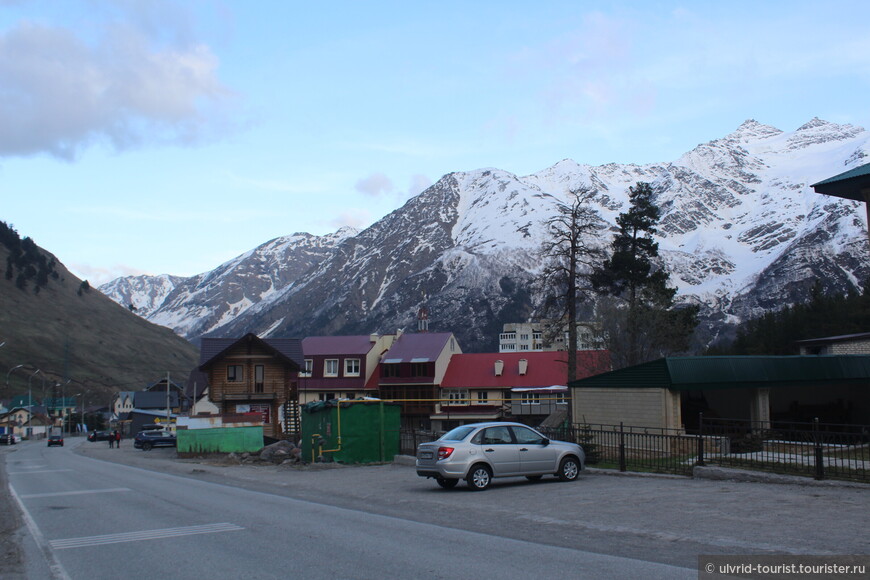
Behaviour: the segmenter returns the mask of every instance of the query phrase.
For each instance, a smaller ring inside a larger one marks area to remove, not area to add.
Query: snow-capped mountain
[[[205,334],[233,336],[252,331],[262,336],[295,336],[381,332],[414,327],[417,310],[425,303],[430,313],[430,329],[454,331],[466,351],[494,349],[502,323],[528,319],[535,303],[528,282],[541,267],[537,253],[544,236],[543,222],[554,213],[554,204],[579,187],[594,191],[594,204],[608,224],[628,208],[628,188],[641,180],[651,183],[662,211],[658,240],[663,261],[682,301],[701,304],[705,341],[714,337],[730,324],[768,309],[803,300],[817,279],[832,293],[856,287],[870,274],[870,260],[863,204],[815,194],[809,185],[868,161],[870,135],[862,128],[814,119],[791,133],[749,120],[728,136],[699,146],[673,162],[642,165],[583,165],[567,159],[532,175],[522,177],[492,168],[450,174],[363,232],[340,232],[324,239],[304,234],[276,239],[208,273],[180,282],[146,317],[191,339]],[[109,294],[121,303],[137,305],[138,294],[158,295],[146,282],[138,293]],[[609,244],[609,233],[599,242]]]
[[[251,307],[293,284],[299,276],[324,259],[339,242],[358,233],[354,228],[345,227],[330,235],[316,236],[306,233],[299,233],[274,239],[208,272],[188,278],[163,275],[124,277],[103,285],[99,289],[115,301],[125,305],[132,304],[138,313],[153,322],[171,328],[183,336],[190,338],[202,335],[241,315]]]

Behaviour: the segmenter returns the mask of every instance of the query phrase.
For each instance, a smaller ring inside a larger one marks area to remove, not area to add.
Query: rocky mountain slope
[[[109,394],[121,390],[139,390],[169,373],[178,380],[185,380],[198,363],[198,348],[169,329],[152,323],[120,306],[73,275],[48,252],[40,250],[54,265],[54,273],[38,285],[34,277],[19,285],[18,278],[21,268],[14,268],[15,279],[0,279],[0,340],[6,343],[0,349],[0,368],[4,369],[10,387],[3,397],[26,393],[30,386],[34,398],[68,396],[84,392],[88,405],[109,405]],[[0,243],[0,262],[8,264],[9,248]],[[54,387],[58,384],[65,385],[63,391]]]
[[[831,292],[842,292],[861,283],[870,273],[870,263],[863,204],[815,194],[809,185],[868,161],[870,134],[861,128],[814,119],[790,133],[749,120],[727,136],[699,146],[671,163],[589,166],[567,160],[523,178],[494,168],[452,173],[363,232],[341,232],[322,238],[301,234],[272,241],[208,273],[178,282],[162,302],[150,301],[145,317],[192,339],[206,334],[232,336],[253,331],[265,337],[384,332],[413,327],[417,310],[425,302],[430,312],[430,329],[456,332],[465,351],[494,350],[501,324],[532,316],[535,302],[528,283],[540,267],[537,252],[544,235],[542,223],[554,213],[554,204],[573,189],[587,188],[595,191],[594,205],[609,224],[628,207],[627,188],[639,181],[651,182],[663,214],[659,234],[660,251],[681,301],[701,304],[703,322],[698,344],[710,342],[747,316],[804,299],[817,279]],[[139,291],[117,291],[127,278],[100,288],[112,298],[127,304],[161,294],[165,278],[137,280]]]

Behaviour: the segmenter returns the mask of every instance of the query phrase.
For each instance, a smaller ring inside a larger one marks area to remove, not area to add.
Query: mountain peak
[[[762,124],[753,119],[748,119],[741,124],[737,129],[726,137],[736,139],[743,142],[756,139],[761,139],[781,134],[781,130],[769,125]]]

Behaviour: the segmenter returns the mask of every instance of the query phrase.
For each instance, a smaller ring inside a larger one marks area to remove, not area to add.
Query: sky
[[[492,167],[525,176],[568,158],[591,165],[672,161],[699,144],[727,135],[749,118],[791,132],[814,117],[870,128],[870,1],[598,2],[594,1],[358,2],[311,3],[292,0],[0,0],[0,219],[53,254],[76,275],[96,286],[120,276],[147,274],[195,276],[277,237],[303,231],[322,236],[343,226],[368,227],[449,172]]]

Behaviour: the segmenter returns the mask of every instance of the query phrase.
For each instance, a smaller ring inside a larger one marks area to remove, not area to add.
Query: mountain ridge
[[[864,129],[814,118],[791,133],[749,119],[725,137],[700,144],[671,163],[587,165],[568,159],[525,177],[494,168],[448,173],[431,187],[361,232],[310,238],[272,261],[256,259],[258,248],[179,285],[147,317],[191,339],[206,335],[232,335],[247,332],[276,336],[385,332],[414,327],[417,308],[426,303],[432,326],[457,333],[466,351],[494,349],[501,324],[533,316],[537,298],[530,293],[529,281],[540,269],[537,251],[545,234],[543,224],[570,191],[582,188],[594,191],[593,203],[612,230],[617,214],[627,209],[627,189],[640,180],[651,183],[662,211],[658,238],[662,260],[678,290],[677,300],[701,305],[703,325],[698,343],[709,343],[749,316],[803,299],[817,278],[837,293],[858,287],[870,272],[865,221],[859,203],[814,194],[810,184],[860,164],[868,156],[870,137]],[[236,289],[217,280],[232,275]],[[112,299],[114,281],[101,287]],[[138,293],[154,292],[145,279]],[[265,277],[273,282],[268,293],[262,288]],[[599,243],[610,244],[609,234]]]

